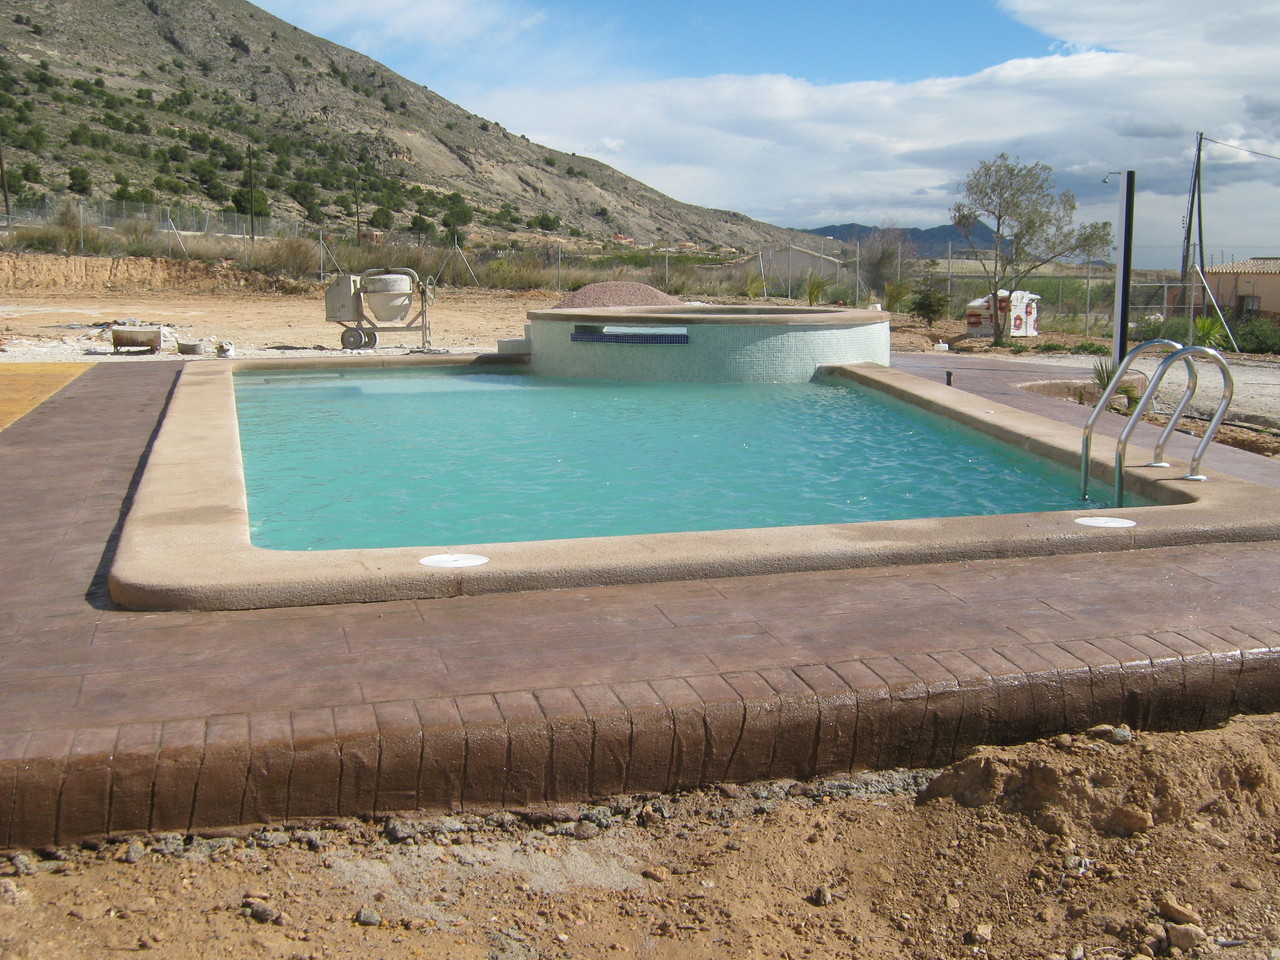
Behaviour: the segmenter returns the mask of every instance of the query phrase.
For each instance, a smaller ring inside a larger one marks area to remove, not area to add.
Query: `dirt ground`
[[[160,357],[174,357],[173,341],[205,341],[210,356],[215,343],[225,341],[235,344],[237,355],[288,355],[303,351],[340,351],[341,325],[327,322],[322,290],[292,295],[230,290],[220,292],[162,291],[0,291],[0,357],[28,360],[69,358],[94,359],[112,351],[108,326],[134,320],[146,325],[163,324],[172,336]],[[462,352],[493,350],[498,338],[522,336],[527,311],[553,306],[563,296],[554,292],[442,288],[429,311],[431,346]],[[379,349],[387,352],[421,346],[421,332],[381,328]]]
[[[895,771],[812,783],[770,782],[669,796],[627,796],[562,808],[274,825],[244,837],[142,836],[0,858],[0,956],[7,960],[76,960],[136,951],[169,958],[449,958],[459,960],[628,957],[709,960],[716,958],[1069,958],[1175,956],[1268,960],[1280,957],[1280,724],[1271,717],[1237,719],[1223,729],[1197,733],[1145,733],[1112,726],[1012,748],[987,748],[944,771]]]
[[[498,960],[623,957],[716,960],[720,958],[1083,958],[1171,956],[1280,960],[1280,716],[1238,719],[1224,729],[1193,733],[1155,733],[1108,727],[1022,746],[986,749],[944,771],[897,771],[809,783],[772,782],[668,796],[616,797],[564,808],[271,825],[247,835],[122,837],[73,848],[0,854],[0,960],[74,960],[140,951],[167,958],[444,958]],[[337,348],[337,326],[325,323],[321,293],[287,295],[145,275],[109,285],[99,277],[6,279],[0,262],[0,360],[96,359],[109,349],[103,326],[131,319],[169,325],[179,340],[232,341],[243,355]],[[559,294],[443,289],[432,312],[432,345],[460,351],[491,349],[495,338],[520,335],[526,310],[555,304]],[[894,333],[895,349],[932,349],[928,333],[904,321]],[[381,350],[417,344],[418,333],[383,338]]]

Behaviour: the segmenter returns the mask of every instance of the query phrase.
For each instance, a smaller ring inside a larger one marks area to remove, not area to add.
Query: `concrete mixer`
[[[407,268],[377,268],[354,274],[338,275],[326,290],[326,321],[343,325],[340,341],[343,348],[350,350],[375,348],[379,343],[378,329],[421,330],[423,351],[429,348],[430,333],[427,309],[434,299],[430,277],[427,283],[421,281],[415,271]],[[415,294],[418,306],[414,313]]]

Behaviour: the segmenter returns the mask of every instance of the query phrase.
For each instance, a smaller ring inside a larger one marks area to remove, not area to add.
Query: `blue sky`
[[[1002,152],[1053,166],[1060,186],[1076,192],[1084,219],[1115,219],[1116,187],[1100,183],[1106,172],[1131,168],[1138,172],[1136,259],[1141,267],[1176,263],[1196,133],[1279,156],[1280,152],[1280,0],[910,0],[778,3],[652,0],[620,6],[568,0],[268,0],[260,5],[291,23],[370,56],[465,108],[552,147],[598,158],[682,201],[742,212],[776,224],[803,227],[849,222],[927,227],[946,222],[960,181],[976,163]],[[1280,162],[1213,145],[1205,159],[1206,246],[1212,259],[1280,252]]]

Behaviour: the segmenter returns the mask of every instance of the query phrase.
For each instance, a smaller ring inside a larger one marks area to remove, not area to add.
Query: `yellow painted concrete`
[[[60,362],[56,363],[0,363],[0,430],[4,429],[77,378],[95,364],[89,363]]]

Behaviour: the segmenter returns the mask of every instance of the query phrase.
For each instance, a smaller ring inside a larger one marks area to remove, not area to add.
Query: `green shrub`
[[[1082,342],[1070,348],[1070,353],[1076,355],[1106,355],[1110,354],[1110,347],[1104,344],[1096,342]]]
[[[884,309],[891,312],[899,312],[912,292],[912,285],[906,281],[889,281],[885,286],[883,301]]]
[[[1259,317],[1248,321],[1238,327],[1235,332],[1237,344],[1242,352],[1257,353],[1280,354],[1280,331],[1273,320]]]
[[[1046,353],[1053,352],[1065,352],[1068,348],[1063,344],[1052,341],[1047,341],[1035,344],[1034,349],[1038,352]]]
[[[1142,342],[1155,339],[1168,339],[1177,342],[1184,342],[1187,336],[1187,321],[1183,318],[1167,319],[1160,314],[1145,317],[1130,326],[1130,342],[1135,345]]]
[[[73,166],[68,171],[68,189],[75,193],[87,196],[92,192],[93,185],[91,177],[87,169],[81,166]]]

